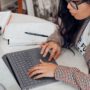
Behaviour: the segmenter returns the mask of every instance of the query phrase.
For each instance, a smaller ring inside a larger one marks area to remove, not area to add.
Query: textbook
[[[56,25],[50,22],[44,23],[34,22],[30,22],[32,23],[12,23],[7,26],[6,25],[5,31],[3,37],[4,38],[8,40],[9,40],[9,45],[28,45],[32,44],[36,45],[37,44],[41,44],[41,43],[46,41],[48,36],[50,36],[56,29]]]
[[[0,34],[2,34],[3,33],[5,28],[9,21],[11,16],[11,11],[3,11],[1,12],[0,13]]]

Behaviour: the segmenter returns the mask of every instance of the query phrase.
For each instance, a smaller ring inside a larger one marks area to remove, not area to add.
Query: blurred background
[[[10,10],[14,13],[19,13],[31,15],[38,17],[43,18],[47,20],[55,22],[55,18],[57,17],[58,9],[58,5],[60,0],[0,0],[0,10],[3,11]]]

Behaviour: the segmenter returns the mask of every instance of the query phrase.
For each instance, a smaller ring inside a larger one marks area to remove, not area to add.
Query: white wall
[[[8,6],[12,4],[12,3],[16,1],[17,0],[1,0],[1,8],[4,9]]]

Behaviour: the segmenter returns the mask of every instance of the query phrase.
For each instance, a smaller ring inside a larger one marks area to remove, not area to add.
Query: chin
[[[80,20],[80,18],[76,16],[76,15],[71,13],[71,14],[75,19]]]
[[[77,15],[78,14],[72,13],[70,14],[77,20],[82,20],[83,18],[82,17]]]
[[[87,18],[88,17],[90,16],[83,16],[75,15],[71,15],[77,20],[83,20]]]
[[[74,17],[76,20],[82,20],[82,18]]]
[[[86,18],[76,16],[72,16],[77,20],[82,20]]]

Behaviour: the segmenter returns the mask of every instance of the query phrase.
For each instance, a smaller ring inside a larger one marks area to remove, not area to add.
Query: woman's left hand
[[[55,70],[57,66],[56,64],[44,62],[45,61],[40,60],[40,64],[37,65],[28,70],[28,74],[31,78],[34,77],[33,79],[37,79],[45,77],[54,77]]]

